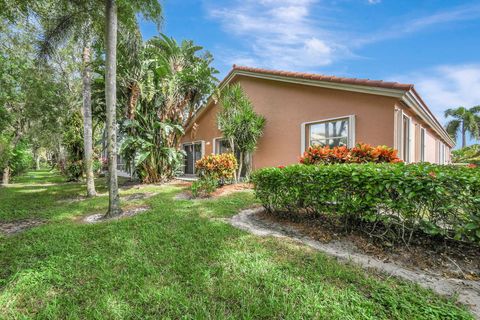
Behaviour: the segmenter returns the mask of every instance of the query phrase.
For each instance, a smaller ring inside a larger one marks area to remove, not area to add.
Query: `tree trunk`
[[[235,146],[233,138],[229,138],[230,147],[232,151],[232,153],[234,156],[235,158]],[[235,174],[235,178],[234,176],[235,182],[238,182],[238,174]]]
[[[36,154],[35,156],[36,170],[39,170],[40,168],[40,158],[39,154]]]
[[[83,86],[82,90],[83,100],[83,111],[84,133],[84,167],[86,175],[87,191],[87,197],[94,197],[96,193],[94,181],[93,164],[93,145],[92,122],[91,95],[91,67],[90,63],[91,53],[90,41],[86,39],[82,54],[83,66]]]
[[[241,150],[239,158],[239,164],[237,178],[237,182],[241,181],[241,174],[243,167],[244,158],[244,154]]]
[[[119,193],[118,190],[117,167],[116,124],[116,57],[117,35],[117,9],[115,0],[106,0],[106,73],[105,80],[106,86],[105,90],[106,100],[107,132],[107,146],[108,160],[109,182],[109,207],[105,217],[112,217],[121,214]]]
[[[246,158],[248,158],[248,160],[246,164],[246,177],[250,177],[252,171],[253,161],[252,152],[248,152],[246,155]]]
[[[466,132],[465,123],[466,122],[462,121],[462,148],[465,148],[466,146]]]
[[[8,165],[4,168],[3,172],[2,181],[2,185],[5,186],[9,184],[10,172],[10,168]]]

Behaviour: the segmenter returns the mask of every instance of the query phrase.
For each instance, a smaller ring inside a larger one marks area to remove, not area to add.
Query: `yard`
[[[276,238],[260,238],[234,228],[223,221],[242,209],[258,204],[251,191],[243,191],[208,200],[176,200],[175,195],[183,191],[184,186],[172,184],[162,185],[126,185],[120,190],[123,198],[130,197],[131,201],[123,201],[123,207],[149,206],[149,210],[133,217],[94,224],[85,224],[81,217],[107,211],[108,197],[100,196],[93,199],[82,199],[86,187],[80,183],[65,183],[63,176],[46,171],[32,171],[16,179],[14,184],[0,190],[0,225],[19,220],[44,223],[22,232],[8,235],[0,233],[0,319],[83,319],[236,318],[266,318],[384,319],[473,319],[468,311],[453,300],[447,300],[415,285],[346,265],[298,244]],[[96,180],[98,192],[106,193],[105,180]],[[132,194],[150,195],[143,198]]]

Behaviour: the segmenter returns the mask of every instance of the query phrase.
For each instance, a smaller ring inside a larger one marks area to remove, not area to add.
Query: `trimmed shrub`
[[[323,147],[321,146],[314,146],[308,148],[300,159],[300,163],[309,165],[316,164],[354,163],[366,163],[370,162],[379,163],[394,163],[401,162],[397,155],[397,151],[395,149],[385,146],[378,146],[374,147],[367,144],[360,143],[350,149],[345,146],[331,148],[328,146]]]
[[[226,180],[231,180],[235,177],[235,173],[238,166],[237,161],[235,157],[232,153],[226,153],[217,155],[213,154],[204,157],[196,162],[196,166],[197,172],[200,178],[206,177],[218,180],[221,184],[225,184]]]
[[[308,212],[341,216],[345,224],[356,221],[376,223],[381,222],[393,235],[394,240],[408,240],[414,232],[420,231],[433,235],[439,235],[453,239],[480,243],[480,168],[475,168],[426,164],[370,164],[338,164],[313,166],[295,165],[284,167],[259,169],[252,176],[256,195],[266,209],[272,212],[289,212],[293,213]]]
[[[193,182],[191,188],[192,197],[195,198],[203,197],[207,197],[217,189],[218,185],[218,180],[214,179],[210,177],[205,177]]]

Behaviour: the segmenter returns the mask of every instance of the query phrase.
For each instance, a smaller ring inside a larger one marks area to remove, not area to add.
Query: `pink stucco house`
[[[405,84],[364,79],[348,78],[304,73],[268,70],[234,65],[233,68],[219,85],[220,89],[231,83],[240,83],[253,104],[255,110],[267,119],[264,133],[253,156],[253,169],[297,163],[300,156],[309,145],[319,144],[334,146],[341,145],[354,146],[358,141],[374,145],[385,145],[398,149],[400,157],[407,163],[424,161],[441,164],[450,163],[450,149],[455,145],[453,141],[419,95],[412,84]],[[220,106],[211,98],[197,113],[188,127],[182,141],[182,148],[188,153],[185,162],[185,174],[194,174],[194,162],[206,154],[228,152],[228,146],[217,126],[216,115]]]

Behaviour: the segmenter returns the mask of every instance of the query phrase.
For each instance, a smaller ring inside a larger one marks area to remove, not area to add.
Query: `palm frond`
[[[451,137],[455,140],[457,139],[458,131],[459,130],[461,125],[461,121],[459,120],[450,120],[446,125],[446,130]]]
[[[462,106],[461,106],[457,108],[450,108],[448,109],[444,112],[444,116],[447,117],[462,118],[465,114],[468,111]]]
[[[75,12],[68,12],[59,16],[52,18],[52,20],[48,22],[44,32],[41,36],[37,44],[38,48],[38,55],[40,59],[45,59],[53,54],[57,48],[67,40],[71,35],[76,26],[78,16],[78,12],[74,11]]]

